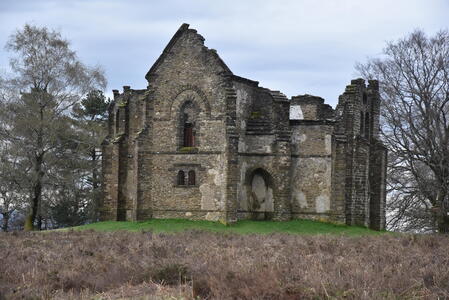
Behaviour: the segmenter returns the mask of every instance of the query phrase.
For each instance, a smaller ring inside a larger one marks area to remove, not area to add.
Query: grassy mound
[[[180,219],[150,219],[152,220],[137,222],[121,222],[111,221],[101,222],[75,227],[74,230],[82,230],[91,229],[101,231],[115,231],[119,230],[136,231],[171,232],[181,232],[187,230],[202,230],[216,232],[224,232],[244,234],[249,234],[253,233],[258,234],[281,233],[300,234],[321,234],[344,235],[367,235],[380,234],[381,232],[371,230],[363,227],[351,226],[307,220],[294,220],[281,222],[271,221],[252,221],[248,220],[240,221],[231,225],[227,225],[217,222],[197,220],[199,221]]]

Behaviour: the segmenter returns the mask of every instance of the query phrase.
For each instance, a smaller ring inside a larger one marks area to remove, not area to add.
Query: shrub
[[[0,233],[0,294],[9,299],[26,299],[31,297],[47,299],[139,299],[149,295],[154,298],[188,298],[195,297],[213,299],[408,299],[413,298],[444,299],[449,297],[449,237],[432,235],[386,235],[358,237],[334,236],[303,236],[283,234],[257,235],[222,234],[197,231],[168,234],[117,232],[74,231],[70,232],[26,233]]]

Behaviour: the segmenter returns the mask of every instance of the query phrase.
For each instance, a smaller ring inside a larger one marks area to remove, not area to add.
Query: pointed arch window
[[[194,170],[190,170],[188,173],[188,185],[192,185],[191,186],[196,184],[196,175]]]

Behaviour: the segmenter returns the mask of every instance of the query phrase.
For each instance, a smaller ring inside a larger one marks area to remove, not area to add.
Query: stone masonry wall
[[[149,153],[152,162],[147,162],[150,173],[149,177],[138,179],[150,181],[152,212],[154,218],[188,217],[193,218],[204,218],[212,220],[226,219],[226,176],[227,172],[226,147],[226,92],[227,76],[229,72],[214,51],[206,48],[203,43],[204,39],[193,30],[181,27],[178,38],[164,52],[162,61],[156,63],[147,75],[153,99],[153,116],[151,134],[148,138],[154,140]],[[181,107],[189,100],[197,109],[195,145],[192,149],[183,149],[180,139],[180,129]],[[192,186],[180,186],[176,184],[177,173],[181,170],[185,172],[194,171],[196,175],[196,183]]]
[[[216,220],[231,222],[246,218],[285,220],[292,218],[323,219],[367,226],[378,230],[385,229],[385,207],[386,149],[378,139],[379,127],[380,100],[377,81],[352,80],[339,100],[335,111],[319,97],[308,95],[294,96],[290,101],[282,93],[260,87],[257,82],[234,75],[213,49],[204,46],[204,38],[184,23],[176,33],[146,76],[148,87],[137,91],[125,85],[122,93],[114,89],[114,101],[110,108],[108,125],[109,133],[103,144],[103,186],[104,196],[100,215],[102,220],[139,220],[151,218],[182,218]],[[184,136],[187,128],[191,133],[188,147]]]
[[[290,191],[289,179],[291,166],[290,141],[288,122],[289,105],[287,99],[282,94],[259,87],[257,83],[240,78],[234,78],[234,88],[236,92],[236,103],[237,107],[236,118],[236,128],[239,134],[238,155],[238,168],[239,174],[237,192],[237,217],[241,219],[249,218],[262,219],[289,219],[291,211],[289,197]]]
[[[332,144],[333,124],[305,122],[298,121],[296,125],[293,125],[292,142],[292,162],[291,189],[292,212],[295,217],[307,218],[336,219],[332,207],[332,186],[331,182],[332,168]]]
[[[346,222],[347,213],[346,210],[347,206],[346,194],[347,174],[348,166],[353,164],[347,160],[347,156],[346,152],[347,146],[347,140],[348,140],[346,135],[339,135],[334,132],[332,140],[332,165],[331,184],[332,188],[331,195],[331,209],[333,213],[334,219],[336,221],[344,223]]]

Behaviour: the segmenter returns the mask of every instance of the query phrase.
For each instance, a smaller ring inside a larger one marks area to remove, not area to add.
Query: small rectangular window
[[[195,177],[195,171],[192,170],[188,172],[188,185],[195,185],[196,178]]]
[[[177,175],[177,185],[185,185],[185,175],[184,171],[180,170]]]

